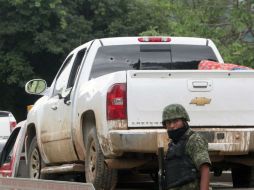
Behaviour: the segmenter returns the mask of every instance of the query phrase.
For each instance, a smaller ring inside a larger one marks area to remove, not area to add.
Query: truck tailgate
[[[161,127],[161,117],[163,109],[167,104],[178,103],[183,105],[189,113],[191,121],[190,126],[211,126],[216,127],[230,126],[228,127],[254,126],[254,71],[223,71],[215,70],[211,71],[187,70],[147,71],[142,71],[132,70],[127,72],[127,100],[128,126],[140,128],[141,127]]]

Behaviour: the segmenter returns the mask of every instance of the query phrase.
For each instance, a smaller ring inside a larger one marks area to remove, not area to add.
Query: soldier
[[[171,104],[164,108],[162,117],[163,125],[167,130],[169,138],[172,140],[169,144],[169,148],[165,157],[165,184],[167,190],[208,190],[209,188],[210,174],[209,170],[211,163],[208,152],[208,144],[206,140],[202,138],[199,134],[191,130],[187,122],[190,121],[189,116],[185,109],[182,105],[176,104]]]

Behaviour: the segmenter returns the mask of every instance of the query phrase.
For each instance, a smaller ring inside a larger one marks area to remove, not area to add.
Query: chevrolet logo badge
[[[204,97],[197,97],[193,99],[192,99],[190,103],[191,104],[196,104],[198,106],[203,106],[207,104],[210,104],[211,100],[211,99]]]

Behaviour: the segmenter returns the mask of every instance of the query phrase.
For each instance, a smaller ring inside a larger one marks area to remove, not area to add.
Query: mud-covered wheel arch
[[[27,138],[25,142],[26,143],[25,145],[26,153],[26,157],[28,157],[29,148],[33,139],[36,135],[36,129],[34,124],[29,124],[27,127],[27,133],[26,131]]]
[[[117,182],[117,170],[107,168],[104,161],[105,160],[98,140],[95,126],[91,128],[90,128],[89,132],[85,134],[86,136],[86,148],[85,167],[85,171],[86,181],[94,184],[96,190],[114,190]]]
[[[89,133],[90,129],[96,126],[96,121],[94,112],[91,110],[89,110],[82,114],[82,118],[81,116],[82,122],[82,127],[83,141],[86,149],[87,139],[87,134]]]

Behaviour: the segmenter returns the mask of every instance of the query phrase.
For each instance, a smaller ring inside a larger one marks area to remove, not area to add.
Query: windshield
[[[9,112],[0,111],[0,117],[8,117],[9,116]]]
[[[91,73],[90,78],[94,78],[110,73],[118,71],[127,70],[184,70],[197,69],[200,61],[204,59],[218,61],[213,51],[209,46],[191,45],[150,45],[127,45],[105,46],[99,48],[97,53],[95,59]]]

